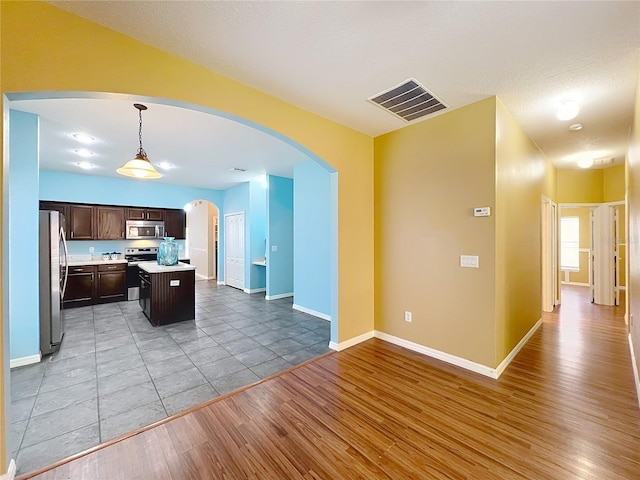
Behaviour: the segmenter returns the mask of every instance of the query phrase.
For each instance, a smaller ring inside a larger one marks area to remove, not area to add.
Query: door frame
[[[557,304],[559,304],[558,285],[558,263],[557,259],[558,231],[558,211],[557,204],[547,197],[543,195],[541,197],[541,232],[542,282],[542,310],[546,312],[552,312]]]

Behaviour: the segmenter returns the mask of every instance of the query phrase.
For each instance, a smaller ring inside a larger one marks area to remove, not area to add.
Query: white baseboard
[[[539,319],[529,331],[525,335],[519,342],[498,366],[495,370],[496,376],[495,378],[499,378],[507,367],[515,357],[518,353],[535,333],[542,324],[542,319]]]
[[[254,293],[265,292],[266,290],[266,288],[249,289],[245,288],[246,289],[243,289],[245,293],[249,293],[250,294]]]
[[[226,285],[226,282],[224,281],[217,281],[217,284],[220,285]]]
[[[304,307],[301,306],[294,303],[292,307],[295,310],[297,310],[310,315],[320,318],[324,320],[331,321],[331,316],[311,309]]]
[[[7,473],[0,476],[0,480],[14,480],[16,472],[16,464],[14,459],[11,459],[7,472]]]
[[[375,331],[375,337],[408,349],[451,364],[489,377],[497,380],[520,350],[542,324],[541,318],[534,325],[500,364],[497,368],[493,368],[444,352],[428,347],[397,337],[379,331]]]
[[[214,276],[207,276],[196,273],[195,272],[195,277],[196,275],[197,279],[208,280],[213,280],[217,278]]]
[[[21,357],[14,359],[10,359],[10,368],[14,368],[28,365],[38,363],[40,362],[42,357],[40,353],[29,356]]]
[[[289,293],[278,294],[274,295],[266,295],[265,298],[267,300],[275,300],[283,298],[291,297],[295,296],[293,292],[289,292]]]
[[[559,282],[564,285],[585,286],[588,287],[591,285],[588,283],[576,282],[564,281]]]
[[[636,389],[636,393],[638,398],[638,404],[640,408],[640,376],[635,356],[633,343],[632,338],[630,333],[628,338],[630,349],[634,377]]]
[[[336,351],[341,351],[343,350],[370,339],[374,337],[374,331],[370,331],[340,343],[330,342],[329,344],[329,348]]]
[[[391,335],[379,331],[375,331],[375,337],[408,349],[428,356],[463,368],[492,378],[497,378],[495,369],[475,362],[428,347]]]

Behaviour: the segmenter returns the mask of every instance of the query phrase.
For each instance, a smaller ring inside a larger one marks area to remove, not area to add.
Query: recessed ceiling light
[[[176,166],[168,162],[164,161],[156,164],[159,168],[160,168],[164,170],[169,170],[175,168],[176,168]]]
[[[589,158],[585,158],[587,159],[582,159],[577,161],[578,166],[584,169],[590,168],[594,163],[594,160]]]
[[[557,112],[557,118],[560,120],[570,120],[574,118],[578,115],[580,109],[578,104],[575,101],[569,100],[562,102],[562,103]]]
[[[96,168],[96,165],[90,163],[85,161],[81,161],[83,162],[75,162],[75,165],[83,169],[88,170],[95,168]]]
[[[74,133],[73,132],[72,137],[78,141],[85,144],[90,144],[94,142],[95,142],[95,138],[87,134],[83,133]]]
[[[577,123],[570,125],[568,128],[573,131],[578,131],[582,129],[583,129],[583,125],[580,123]]]
[[[84,157],[90,157],[94,155],[95,155],[95,153],[87,149],[82,148],[80,149],[76,149],[72,150],[78,155]]]

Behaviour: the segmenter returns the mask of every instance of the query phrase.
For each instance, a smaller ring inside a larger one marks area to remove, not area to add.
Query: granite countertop
[[[152,274],[157,273],[162,273],[184,271],[196,270],[196,267],[192,265],[180,262],[178,264],[171,266],[160,265],[155,261],[150,261],[146,262],[141,262],[137,264],[140,269]]]
[[[96,265],[111,264],[128,264],[127,260],[123,259],[112,260],[93,259],[89,260],[70,260],[68,263],[69,266]]]

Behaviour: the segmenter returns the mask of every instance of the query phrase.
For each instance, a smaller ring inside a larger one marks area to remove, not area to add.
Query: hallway
[[[627,480],[640,478],[640,418],[623,316],[624,307],[600,307],[588,303],[585,288],[563,288],[563,305],[551,314],[544,314],[544,323],[497,382],[374,338],[344,351],[333,353],[277,375],[243,391],[217,399],[207,405],[34,477],[41,480],[64,478],[160,478],[167,479],[242,478],[278,479],[282,478],[459,479],[588,479]]]

